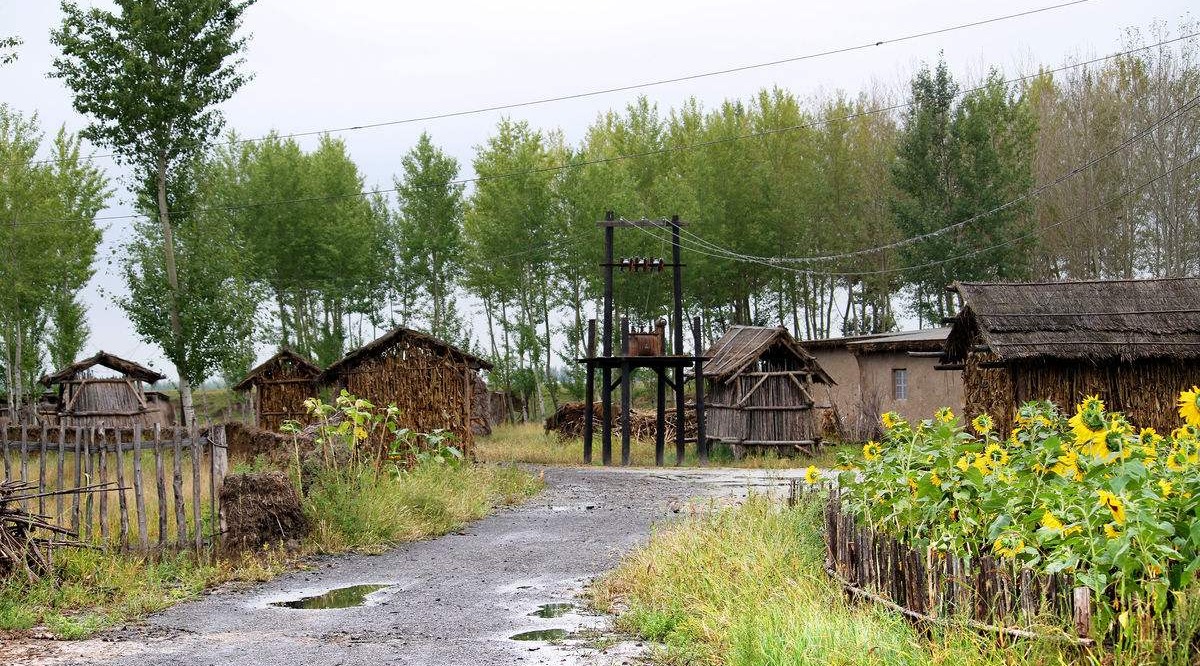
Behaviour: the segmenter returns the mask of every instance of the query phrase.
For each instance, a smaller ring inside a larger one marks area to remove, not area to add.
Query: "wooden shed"
[[[56,390],[56,401],[42,410],[42,414],[49,423],[67,426],[99,426],[120,427],[164,425],[174,425],[175,415],[168,397],[162,393],[146,390],[147,386],[166,378],[165,376],[139,364],[102,351],[91,357],[77,362],[41,379],[43,385]],[[115,372],[116,376],[100,376],[96,371],[97,366]]]
[[[394,404],[398,407],[401,425],[419,432],[428,432],[440,428],[454,433],[465,452],[472,450],[474,438],[472,425],[475,412],[487,407],[474,404],[479,371],[492,369],[491,363],[427,334],[402,327],[397,327],[375,340],[347,354],[324,371],[318,381],[337,390],[344,389],[379,406]]]
[[[816,385],[831,386],[833,381],[812,356],[782,327],[733,326],[703,355],[710,359],[705,364],[704,371],[708,386],[707,416],[708,438],[730,444],[738,456],[748,448],[774,448],[780,452],[813,452],[820,441],[816,407],[827,406],[829,396],[814,396]]]
[[[1000,424],[1012,424],[1016,407],[1029,400],[1050,399],[1068,411],[1086,395],[1100,395],[1110,410],[1125,412],[1135,424],[1168,431],[1179,425],[1175,404],[1180,391],[1200,384],[1200,278],[1157,279],[1036,283],[954,283],[950,288],[960,296],[960,310],[955,319],[941,359],[944,370],[962,370],[966,416],[987,412]]]
[[[303,404],[306,399],[316,396],[318,392],[317,377],[322,373],[320,368],[290,349],[284,348],[273,356],[250,371],[244,379],[232,388],[239,392],[251,392],[255,423],[258,427],[277,432],[285,420],[303,420],[307,415]]]

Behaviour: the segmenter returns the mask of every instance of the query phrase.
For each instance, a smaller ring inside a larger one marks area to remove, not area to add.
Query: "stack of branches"
[[[88,547],[77,540],[77,534],[49,522],[49,517],[28,512],[23,506],[30,501],[43,497],[80,493],[101,492],[117,489],[112,482],[61,491],[39,492],[37,484],[15,481],[0,482],[0,581],[22,571],[31,582],[50,572],[50,553],[52,548],[62,546]],[[47,536],[38,536],[43,531]]]
[[[586,419],[586,402],[572,402],[564,404],[545,420],[544,429],[547,434],[554,432],[560,441],[578,438],[582,438]],[[657,427],[655,414],[634,409],[630,414],[630,428],[631,438],[644,442],[655,442]],[[694,406],[685,411],[684,438],[694,439],[696,435],[696,420]],[[668,410],[665,421],[664,438],[667,443],[673,442],[676,433],[674,410]],[[603,404],[598,402],[594,403],[593,428],[598,437],[603,427]],[[614,439],[620,437],[620,427],[621,407],[613,405],[612,428]]]

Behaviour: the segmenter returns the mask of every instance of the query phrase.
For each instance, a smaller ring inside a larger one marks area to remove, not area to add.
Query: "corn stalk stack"
[[[0,485],[0,581],[22,572],[31,581],[47,574],[51,566],[51,555],[53,548],[65,546],[89,547],[78,540],[78,534],[49,522],[49,517],[29,512],[26,507],[29,501],[48,496],[79,494],[117,490],[114,484],[108,483],[55,492],[39,492],[36,484],[17,481],[2,481]]]

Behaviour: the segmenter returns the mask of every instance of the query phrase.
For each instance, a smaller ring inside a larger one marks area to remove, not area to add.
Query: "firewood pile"
[[[29,512],[25,507],[30,500],[51,496],[115,490],[114,484],[108,483],[55,492],[38,492],[37,484],[15,481],[0,482],[0,581],[22,572],[31,581],[48,574],[51,563],[49,552],[55,547],[64,546],[87,547],[77,540],[77,535],[69,530],[52,524],[47,517]]]
[[[544,429],[547,434],[554,432],[560,441],[582,437],[586,418],[586,403],[582,402],[565,403],[553,414],[546,419]],[[631,438],[645,442],[654,442],[656,434],[656,418],[654,412],[646,412],[635,409],[631,411],[630,426]],[[695,410],[690,408],[685,411],[685,438],[694,439],[696,435]],[[673,409],[668,409],[666,416],[664,438],[669,443],[675,440],[675,417]],[[599,439],[603,426],[603,403],[595,403],[593,419],[595,437]],[[614,440],[620,436],[620,420],[621,410],[619,406],[613,405],[612,429]]]

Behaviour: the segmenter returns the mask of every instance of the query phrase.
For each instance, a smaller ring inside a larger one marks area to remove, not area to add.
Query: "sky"
[[[398,2],[391,0],[259,0],[245,15],[244,32],[250,35],[244,66],[255,77],[223,107],[228,127],[243,136],[323,130],[500,105],[689,75],[880,41],[1058,4],[1065,0],[903,0],[720,2],[705,0],[610,1]],[[510,110],[505,114],[543,129],[560,129],[571,143],[578,143],[596,116],[644,94],[664,112],[693,96],[709,109],[729,98],[747,98],[764,87],[781,86],[803,97],[840,89],[853,93],[879,85],[900,89],[915,69],[942,53],[955,76],[970,79],[996,66],[1010,77],[1031,72],[1039,63],[1053,66],[1121,51],[1128,28],[1146,30],[1157,21],[1175,27],[1189,10],[1189,0],[1090,0],[1052,11],[843,54],[647,88]],[[48,34],[62,20],[58,2],[49,0],[0,0],[0,37],[15,35],[24,40],[17,63],[0,68],[0,101],[25,114],[36,112],[47,136],[62,125],[75,132],[87,122],[71,108],[70,93],[59,80],[47,77],[55,53]],[[489,113],[340,133],[370,187],[390,188],[401,158],[423,130],[463,165],[463,177],[471,176],[471,159],[503,114]],[[114,258],[131,232],[129,220],[108,221],[94,276],[84,293],[92,332],[85,356],[102,349],[173,373],[155,345],[141,341],[111,297],[123,290]],[[122,171],[102,157],[96,161],[118,182],[106,216],[130,213]],[[112,7],[112,2],[81,0],[80,4]],[[316,136],[299,140],[307,149],[316,145]]]

